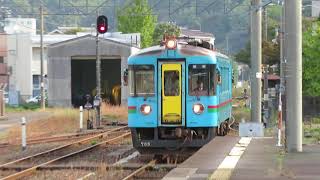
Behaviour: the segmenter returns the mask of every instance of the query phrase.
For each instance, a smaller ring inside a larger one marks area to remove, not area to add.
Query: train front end
[[[215,52],[209,49],[185,44],[179,46],[175,40],[168,40],[164,46],[160,46],[148,48],[130,57],[128,62],[129,82],[128,115],[128,124],[132,133],[133,146],[140,151],[153,149],[153,148],[178,149],[184,147],[201,147],[212,139],[215,135],[220,122],[218,115],[217,83],[218,75],[216,71],[216,59]]]

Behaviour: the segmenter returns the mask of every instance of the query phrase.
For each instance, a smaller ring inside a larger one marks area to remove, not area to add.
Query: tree
[[[245,48],[240,50],[236,55],[235,53],[235,61],[244,63],[245,64],[250,65],[250,61],[251,55],[250,53],[251,49],[250,43],[248,42],[245,47]]]
[[[313,22],[311,26],[303,33],[303,55],[302,53],[303,59],[303,94],[309,96],[320,96],[320,75],[319,77],[320,71],[320,40],[319,42],[320,36],[320,21],[316,21],[318,22]]]
[[[142,47],[147,47],[153,44],[153,35],[157,18],[152,13],[152,11],[148,4],[147,0],[134,0],[134,1],[131,5],[127,4],[124,9],[119,10],[118,13],[118,30],[124,33],[134,33],[139,32],[141,35],[141,41]]]
[[[179,27],[177,25],[170,23],[166,22],[168,23],[163,23],[157,24],[157,25],[154,32],[153,37],[153,44],[156,45],[160,43],[163,38],[163,35],[173,36],[178,37],[180,35],[181,31]]]
[[[281,63],[280,62],[280,47],[278,44],[268,41],[263,41],[262,44],[262,63],[265,64],[272,65]],[[249,65],[250,67],[251,51],[250,43],[248,42],[245,48],[241,50],[235,55],[235,59],[237,62],[241,62]]]
[[[262,44],[262,62],[263,64],[267,64],[271,66],[272,65],[281,63],[280,62],[280,48],[279,44],[268,41],[263,41]]]

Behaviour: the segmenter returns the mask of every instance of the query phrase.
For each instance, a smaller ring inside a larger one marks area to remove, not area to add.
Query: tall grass
[[[67,133],[73,133],[77,131],[79,127],[79,111],[76,109],[63,109],[56,108],[52,109],[48,109],[48,110],[51,114],[49,117],[36,120],[28,122],[27,125],[27,137],[30,138],[34,138],[46,136],[66,134]],[[6,138],[6,140],[10,142],[15,141],[21,137],[21,126],[17,124],[9,129]]]
[[[50,116],[45,118],[41,118],[37,120],[27,122],[27,138],[35,138],[49,136],[58,135],[77,132],[79,129],[79,110],[70,108],[47,108],[46,111],[50,113]],[[121,123],[126,123],[128,115],[127,110],[127,106],[114,106],[106,104],[102,104],[101,108],[101,112],[103,117],[108,120],[113,120],[121,121]],[[15,142],[21,138],[21,125],[17,123],[17,124],[10,128],[4,133],[1,133],[0,140],[3,141]],[[87,115],[85,110],[84,117],[84,127],[86,127],[86,123]]]
[[[243,83],[243,86],[238,88],[234,88],[232,89],[232,93],[233,97],[239,97],[243,96],[244,89],[247,89],[247,94],[250,95],[250,91],[248,82],[244,82],[246,83]]]
[[[106,118],[106,119],[119,120],[127,121],[128,115],[127,106],[122,106],[124,105],[118,106],[113,106],[109,104],[103,103],[101,106],[101,112],[102,116]]]
[[[236,122],[241,122],[243,118],[247,123],[248,120],[249,122],[251,118],[250,109],[245,107],[239,107],[237,108],[233,108],[232,111],[232,115],[235,119]]]

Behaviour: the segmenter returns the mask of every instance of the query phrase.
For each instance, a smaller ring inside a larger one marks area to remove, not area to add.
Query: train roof
[[[229,59],[229,57],[215,50],[212,50],[208,49],[198,46],[191,45],[187,44],[178,44],[177,51],[179,51],[180,54],[186,56],[217,56],[222,58]],[[155,56],[163,54],[166,49],[165,50],[165,46],[161,46],[157,45],[159,46],[154,46],[143,49],[132,55],[131,57],[140,56]]]

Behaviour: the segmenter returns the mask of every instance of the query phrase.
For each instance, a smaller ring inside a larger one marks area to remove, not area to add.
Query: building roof
[[[112,42],[123,44],[132,47],[139,47],[140,43],[140,35],[139,33],[125,34],[120,33],[116,32],[117,33],[107,33],[103,35],[99,35],[100,39],[108,40]],[[83,33],[72,34],[74,35],[58,34],[52,34],[44,35],[43,37],[43,41],[45,45],[55,45],[61,43],[67,42],[79,39],[89,37],[95,37],[95,35],[90,33],[85,33],[81,32]],[[31,35],[31,40],[35,47],[36,46],[40,46],[40,35],[33,35],[32,37]]]
[[[96,37],[90,34],[88,34],[86,35],[77,37],[69,39],[55,43],[48,45],[52,47],[62,45],[60,44],[65,44],[67,43],[76,41],[88,38],[96,38]],[[99,39],[100,41],[116,43],[124,46],[131,47],[136,47],[135,44],[131,44],[122,42],[115,38],[103,38],[99,37]]]

